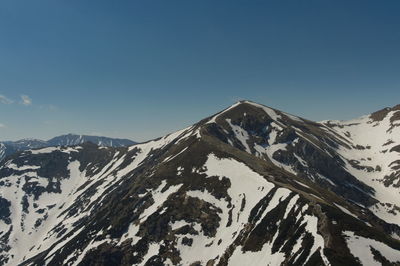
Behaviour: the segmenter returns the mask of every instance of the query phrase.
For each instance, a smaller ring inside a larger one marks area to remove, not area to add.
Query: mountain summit
[[[249,101],[241,101],[219,113],[184,129],[155,140],[126,147],[101,147],[88,143],[70,147],[49,147],[24,151],[3,161],[0,166],[0,265],[260,265],[400,265],[400,182],[400,143],[399,110],[395,108],[387,109],[350,121],[333,121],[315,122]]]

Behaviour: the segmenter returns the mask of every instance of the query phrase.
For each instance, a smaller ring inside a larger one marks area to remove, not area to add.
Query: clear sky
[[[0,140],[26,138],[30,137],[46,139],[66,133],[98,134],[115,137],[125,137],[140,141],[150,139],[187,126],[228,106],[240,99],[248,99],[314,120],[333,119],[350,119],[400,102],[400,0],[375,1],[361,0],[280,0],[272,1],[242,0],[181,0],[104,1],[100,0],[0,0]]]

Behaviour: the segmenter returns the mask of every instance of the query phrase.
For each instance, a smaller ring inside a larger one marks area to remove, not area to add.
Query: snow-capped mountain
[[[24,151],[0,163],[0,265],[286,265],[400,265],[400,227],[398,174],[400,135],[398,124],[399,107],[386,109],[353,121],[334,121],[314,122],[248,101],[242,101],[211,117],[207,118],[192,126],[155,140],[126,147],[101,147],[88,143],[71,147],[49,147]]]
[[[51,146],[72,146],[81,144],[85,142],[91,142],[95,144],[100,146],[111,147],[118,147],[129,146],[137,143],[128,139],[124,139],[104,137],[98,136],[84,135],[70,134],[58,136],[51,139],[46,142]]]
[[[111,138],[99,136],[82,135],[72,134],[68,134],[64,135],[58,136],[46,141],[35,139],[24,139],[16,141],[6,141],[0,142],[0,161],[4,159],[7,156],[15,153],[21,151],[31,149],[47,147],[54,146],[72,146],[81,144],[85,142],[91,142],[95,144],[100,146],[115,147],[119,147],[132,145],[136,143],[128,139]]]
[[[22,150],[32,149],[44,147],[48,146],[49,145],[45,141],[34,139],[21,139],[23,140],[13,141],[6,141],[0,142],[0,161],[4,159],[7,156],[15,153]]]

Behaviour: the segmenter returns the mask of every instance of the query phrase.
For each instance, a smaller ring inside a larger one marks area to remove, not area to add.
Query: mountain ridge
[[[96,144],[102,146],[113,146],[117,147],[122,146],[127,146],[132,145],[137,143],[128,139],[114,138],[100,136],[88,135],[82,135],[69,133],[69,134],[62,135],[54,137],[48,140],[44,140],[27,138],[15,141],[4,141],[0,142],[0,161],[4,159],[7,156],[20,151],[37,148],[56,146],[69,146],[78,145],[88,141]]]
[[[380,122],[364,118],[355,123],[318,123],[251,102],[241,102],[186,128],[157,139],[127,147],[101,147],[88,143],[72,147],[57,147],[25,151],[10,157],[0,164],[0,199],[5,207],[0,212],[0,264],[44,265],[281,265],[398,265],[400,261],[400,233],[398,207],[397,168],[392,169],[399,155],[393,148],[398,144],[399,127],[390,120],[396,113],[388,113]],[[370,148],[366,147],[364,132],[366,128],[373,134],[383,134]],[[385,145],[385,152],[378,146],[388,138],[393,138],[393,143]],[[379,162],[382,169],[370,166]],[[27,244],[22,245],[20,239],[24,239]]]

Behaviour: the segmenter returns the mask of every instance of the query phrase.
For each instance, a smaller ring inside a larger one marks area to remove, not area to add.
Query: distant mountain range
[[[225,266],[304,265],[309,266],[400,265],[400,106],[384,109],[350,121],[329,121],[315,122],[249,101],[241,101],[218,113],[186,128],[148,142],[125,147],[102,147],[89,143],[71,147],[50,147],[27,150],[9,157],[0,163],[0,265],[152,265]],[[72,136],[56,143],[77,143]],[[41,145],[39,140],[30,145]]]
[[[91,142],[97,145],[107,147],[116,147],[129,146],[137,143],[128,139],[111,138],[100,136],[83,135],[73,134],[67,134],[65,135],[58,136],[46,141],[42,140],[34,139],[24,139],[16,141],[4,141],[0,142],[0,161],[7,156],[23,150],[34,149],[46,147],[67,146],[72,146],[82,144],[86,142]]]

